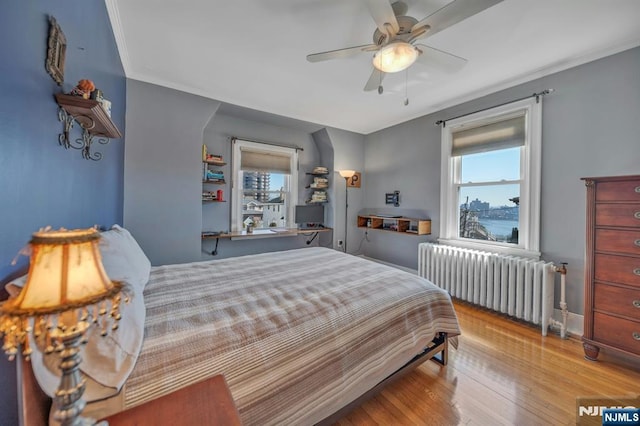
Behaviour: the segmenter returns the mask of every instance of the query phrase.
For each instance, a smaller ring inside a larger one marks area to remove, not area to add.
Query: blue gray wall
[[[541,214],[541,250],[544,259],[555,262],[568,261],[567,292],[569,311],[583,313],[583,278],[585,239],[585,189],[580,177],[634,174],[640,173],[640,114],[640,47],[630,50],[523,84],[429,115],[366,136],[365,153],[366,190],[365,205],[372,208],[384,208],[383,192],[390,189],[400,189],[402,196],[401,209],[418,209],[433,220],[432,235],[426,239],[433,240],[438,237],[440,200],[440,128],[434,124],[437,120],[449,118],[524,97],[551,87],[556,92],[543,99],[543,140]],[[408,243],[412,237],[370,232],[371,243],[365,243],[365,253],[369,256],[417,269],[416,243]],[[410,96],[422,96],[416,92]]]
[[[104,156],[100,163],[81,159],[80,151],[64,149],[58,145],[58,135],[62,129],[53,95],[62,91],[69,92],[79,79],[90,78],[112,103],[112,119],[125,135],[126,82],[104,3],[96,1],[70,0],[63,2],[31,0],[26,1],[4,1],[0,15],[0,94],[0,201],[0,283],[25,264],[28,258],[20,257],[16,268],[9,265],[19,250],[29,241],[31,233],[46,225],[70,228],[89,227],[95,224],[107,226],[122,222],[123,190],[123,165],[124,139],[114,140],[108,145],[98,147]],[[67,39],[64,87],[57,86],[45,69],[48,32],[48,14],[55,17]],[[18,423],[15,380],[15,363],[9,363],[3,353],[0,357],[0,425],[13,425]]]
[[[347,252],[354,254],[362,254],[361,238],[355,231],[357,223],[357,216],[364,204],[365,189],[368,185],[364,170],[365,136],[334,128],[326,128],[326,136],[334,150],[334,183],[332,192],[335,203],[332,212],[335,216],[333,223],[334,228],[333,241],[333,247],[337,248],[337,240],[343,240],[347,242]],[[345,240],[345,225],[346,181],[338,174],[338,170],[354,170],[362,173],[361,188],[352,187],[348,189],[348,206],[346,223],[347,231]]]
[[[298,204],[303,204],[310,191],[304,187],[309,184],[311,179],[305,173],[320,165],[327,167],[309,131],[288,126],[284,123],[270,122],[271,118],[267,115],[263,117],[249,115],[245,116],[241,111],[234,109],[231,116],[227,112],[216,114],[205,128],[204,141],[210,153],[221,154],[227,163],[224,168],[227,184],[219,187],[225,191],[227,203],[209,203],[202,205],[202,231],[226,231],[230,229],[231,206],[230,197],[232,175],[231,138],[264,141],[283,145],[300,147],[299,156]],[[214,257],[210,254],[214,247],[216,240],[207,240],[202,245],[201,258],[205,260],[281,250],[306,247],[307,236],[275,237],[261,239],[241,240],[222,239],[219,243],[218,254]],[[326,233],[322,233],[319,238],[313,241],[313,245],[321,244],[325,245],[329,244]],[[330,207],[326,204],[325,209]]]
[[[127,120],[128,130],[125,162],[124,222],[154,265],[186,262],[199,260],[202,213],[201,204],[201,151],[204,128],[219,106],[219,102],[182,92],[129,79],[127,94]]]
[[[299,199],[301,204],[309,192],[303,188],[311,181],[305,173],[320,164],[332,169],[343,168],[364,169],[364,136],[342,130],[326,129],[319,125],[286,118],[267,113],[229,105],[183,92],[129,79],[127,94],[127,144],[125,158],[124,224],[133,234],[154,265],[213,259],[214,240],[200,241],[200,231],[218,231],[230,229],[230,202],[201,204],[201,145],[206,144],[210,153],[221,154],[227,161],[225,171],[230,182],[231,164],[231,136],[302,147],[300,156]],[[307,247],[307,236],[241,240],[220,239],[217,258],[296,248]],[[328,227],[336,224],[336,209],[342,208],[344,193],[329,192],[330,201],[325,207]],[[336,239],[331,233],[322,233],[312,244],[333,247]],[[354,190],[352,220],[361,206],[362,190]],[[339,191],[344,185],[342,178],[331,177],[331,191]],[[229,183],[221,187],[229,201]],[[324,130],[325,138],[317,139],[317,133]]]

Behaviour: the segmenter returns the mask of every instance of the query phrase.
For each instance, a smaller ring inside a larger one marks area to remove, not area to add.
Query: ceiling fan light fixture
[[[413,64],[416,60],[420,52],[412,45],[404,41],[398,40],[399,41],[394,41],[381,48],[374,56],[372,61],[375,68],[386,73],[392,73],[404,70]]]

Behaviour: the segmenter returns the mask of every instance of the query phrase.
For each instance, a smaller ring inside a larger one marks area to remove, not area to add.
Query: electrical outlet
[[[337,243],[338,247],[343,247],[343,240],[338,240]]]

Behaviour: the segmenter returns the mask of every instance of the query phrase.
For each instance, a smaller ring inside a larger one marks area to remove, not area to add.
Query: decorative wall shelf
[[[394,217],[390,216],[360,215],[357,218],[357,226],[360,228],[366,228],[378,230],[382,230],[413,235],[429,235],[431,232],[431,220],[425,219],[410,218],[399,216]]]
[[[228,163],[224,162],[217,161],[211,160],[203,160],[203,164],[204,163],[212,165],[220,166],[224,166]]]
[[[327,193],[329,186],[328,177],[330,173],[329,170],[321,166],[316,166],[312,172],[305,172],[306,175],[314,177],[312,182],[305,186],[305,189],[309,189],[308,197],[305,202],[307,204],[324,204],[328,202]]]
[[[84,159],[97,161],[102,158],[102,154],[98,152],[92,152],[91,149],[94,140],[101,144],[108,144],[110,139],[123,137],[121,133],[98,101],[87,99],[77,96],[61,94],[56,94],[55,99],[59,106],[58,116],[59,120],[64,123],[64,128],[63,133],[59,134],[59,144],[67,149],[72,148],[81,150]],[[73,127],[75,121],[82,127],[82,133],[81,138],[75,139],[70,138],[70,132]]]

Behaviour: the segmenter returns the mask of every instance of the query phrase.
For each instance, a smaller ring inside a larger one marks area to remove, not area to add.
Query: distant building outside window
[[[235,139],[233,143],[233,173],[231,231],[242,231],[250,224],[256,229],[266,229],[270,227],[293,227],[294,209],[297,202],[298,161],[295,149]]]
[[[541,104],[532,98],[447,121],[442,130],[442,145],[441,216],[440,242],[466,247],[534,257],[539,257],[539,231],[541,124]]]

